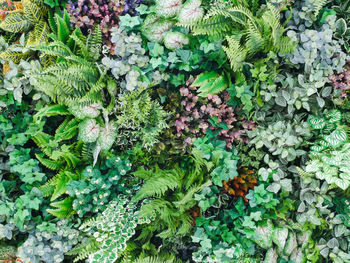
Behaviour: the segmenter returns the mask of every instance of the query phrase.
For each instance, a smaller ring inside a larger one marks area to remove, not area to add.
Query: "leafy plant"
[[[189,19],[186,21],[179,20],[179,25],[190,28],[194,34],[200,34],[226,36],[228,46],[223,47],[230,61],[232,68],[237,71],[256,54],[260,52],[268,53],[270,51],[285,53],[290,53],[295,49],[295,45],[291,39],[283,35],[285,31],[284,27],[280,23],[280,13],[276,8],[269,4],[264,8],[258,11],[257,1],[252,1],[251,6],[245,1],[246,7],[244,4],[226,3],[223,1],[219,1],[212,6],[204,18],[193,21]]]
[[[44,4],[43,0],[39,1],[33,0],[22,0],[22,6],[23,10],[14,12],[7,14],[5,18],[0,24],[0,28],[4,30],[12,33],[16,33],[29,32],[26,38],[22,37],[20,41],[22,47],[24,47],[23,51],[18,51],[19,48],[15,45],[11,46],[5,51],[0,54],[0,58],[6,60],[11,60],[17,64],[21,59],[25,59],[29,57],[32,53],[30,49],[32,47],[47,42],[50,29],[48,24],[46,23],[45,18],[47,15],[47,10]]]
[[[194,143],[195,148],[193,149],[193,153],[196,157],[206,159],[210,164],[210,168],[216,168],[211,171],[210,175],[211,179],[214,184],[219,186],[223,186],[223,182],[234,178],[239,175],[237,170],[238,158],[238,153],[236,149],[233,149],[229,151],[225,149],[225,144],[223,141],[215,140],[209,141],[208,137],[198,138]]]
[[[64,105],[73,106],[87,106],[102,101],[102,97],[105,91],[114,98],[113,92],[116,87],[115,83],[106,75],[106,71],[95,65],[100,55],[101,32],[97,26],[95,31],[90,37],[86,37],[78,30],[73,31],[69,37],[73,39],[78,48],[73,51],[69,46],[69,40],[66,45],[58,39],[51,43],[45,46],[37,47],[36,50],[40,51],[42,55],[47,55],[56,57],[58,63],[41,70],[40,72],[35,72],[27,76],[33,79],[34,85],[50,97],[53,101]],[[114,100],[111,100],[109,109],[113,106]]]
[[[177,166],[173,169],[167,170],[162,170],[156,167],[154,171],[150,170],[139,169],[134,175],[145,180],[144,184],[137,193],[134,199],[137,201],[144,199],[152,199],[141,207],[141,216],[150,216],[155,215],[155,219],[152,224],[152,230],[143,230],[154,232],[163,239],[171,237],[175,235],[180,237],[186,235],[191,231],[192,225],[192,217],[188,211],[195,205],[194,195],[210,184],[209,182],[205,182],[204,174],[200,171],[203,165],[202,161],[195,158],[196,166],[187,173],[182,169]]]
[[[109,203],[107,207],[102,213],[102,214],[83,223],[78,229],[86,233],[90,237],[88,241],[79,245],[68,253],[71,255],[78,255],[74,262],[88,257],[88,262],[116,262],[121,253],[126,249],[126,242],[132,237],[135,232],[135,229],[138,224],[150,223],[150,217],[144,217],[140,216],[135,203],[130,201],[125,197],[121,196],[116,200]]]

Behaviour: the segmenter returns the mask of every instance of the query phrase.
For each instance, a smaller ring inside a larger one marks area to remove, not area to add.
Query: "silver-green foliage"
[[[335,72],[341,72],[348,58],[348,56],[343,52],[339,41],[333,39],[333,35],[335,30],[335,16],[328,16],[322,27],[316,30],[312,29],[305,29],[305,27],[300,27],[296,29],[287,31],[287,35],[292,39],[298,43],[296,51],[292,54],[287,56],[296,67],[301,67],[306,74],[310,75],[310,81],[314,81],[317,87],[321,87],[330,82],[327,77]]]
[[[251,131],[247,131],[247,134],[250,139],[250,144],[255,146],[256,149],[261,149],[259,148],[265,147],[269,154],[276,156],[278,156],[280,161],[285,162],[290,162],[303,155],[307,153],[303,150],[299,149],[311,135],[311,131],[308,123],[304,121],[299,122],[295,119],[294,121],[281,120],[274,122],[269,123],[267,126],[259,126]]]
[[[330,258],[334,262],[343,263],[350,259],[350,247],[349,243],[350,237],[350,232],[349,225],[347,222],[350,214],[335,213],[334,208],[334,203],[338,200],[346,200],[342,203],[336,204],[335,209],[337,205],[343,205],[345,209],[349,211],[349,201],[335,194],[335,192],[331,190],[331,186],[325,182],[321,183],[321,181],[315,178],[308,177],[304,177],[300,184],[300,190],[299,195],[300,201],[297,207],[297,214],[296,219],[299,224],[304,225],[310,225],[310,224],[316,228],[327,223],[327,228],[321,239],[317,241],[316,247],[320,250],[320,255],[325,258]]]
[[[323,108],[325,105],[325,97],[329,96],[331,89],[329,86],[324,88],[324,82],[319,80],[323,78],[323,71],[319,71],[314,75],[309,75],[309,76],[301,74],[294,76],[288,73],[284,74],[279,74],[275,79],[274,83],[270,84],[266,82],[261,84],[261,95],[266,104],[277,105],[283,108],[287,108],[287,113],[291,116],[298,110],[312,111],[318,108]]]
[[[305,28],[306,27],[310,27],[316,20],[318,15],[322,8],[327,2],[326,0],[298,0],[300,1],[295,1],[293,4],[292,17],[291,24],[298,25]],[[287,18],[290,14],[290,11],[287,11],[286,14]],[[279,0],[274,0],[272,1],[276,2]]]
[[[167,79],[167,74],[156,71],[148,72],[147,68],[150,58],[145,54],[146,52],[142,45],[142,39],[140,35],[133,33],[129,34],[125,31],[119,28],[112,31],[112,36],[111,41],[115,46],[114,52],[115,52],[114,56],[110,58],[111,57],[106,56],[102,59],[102,63],[110,70],[114,77],[118,82],[123,91],[132,91],[138,88],[144,88],[149,87],[150,83],[157,84]],[[147,73],[147,77],[144,73]]]
[[[55,224],[49,223],[43,223],[36,228],[35,232],[32,232],[24,243],[19,247],[18,252],[18,256],[26,263],[30,262],[34,263],[39,262],[56,263],[63,262],[64,258],[64,254],[69,251],[72,247],[78,243],[79,239],[79,232],[73,228],[71,228],[67,221],[60,221]]]

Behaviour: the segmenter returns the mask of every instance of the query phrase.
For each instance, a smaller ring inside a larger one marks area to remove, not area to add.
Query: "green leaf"
[[[319,118],[315,116],[311,115],[310,117],[309,115],[308,122],[313,129],[323,129],[325,127],[326,123],[324,119],[323,118]]]
[[[198,75],[194,82],[193,82],[191,86],[194,87],[200,87],[204,85],[209,81],[218,77],[219,75],[219,74],[213,71],[209,72],[205,72]]]
[[[139,25],[141,25],[141,21],[139,16],[136,16],[132,17],[128,14],[125,15],[120,17],[119,19],[120,19],[119,25],[122,29],[123,28],[127,30],[130,30]]]
[[[0,28],[4,30],[12,33],[16,33],[25,32],[29,30],[33,25],[30,21],[25,18],[21,13],[11,13],[7,15],[6,15],[5,19],[0,23]]]
[[[340,36],[344,35],[347,29],[347,25],[345,20],[342,18],[341,18],[337,20],[336,23],[336,33],[340,35]]]
[[[281,249],[284,249],[287,239],[288,235],[288,228],[278,228],[274,230],[272,237],[273,242]]]
[[[198,89],[199,96],[203,97],[207,97],[210,94],[214,95],[219,93],[228,88],[228,83],[226,78],[224,75],[220,75],[222,76],[218,76],[213,82],[207,82],[211,84],[210,86],[208,85],[203,86]]]
[[[326,118],[328,119],[328,122],[333,123],[339,122],[342,118],[342,115],[340,111],[338,110],[332,110],[326,114]]]

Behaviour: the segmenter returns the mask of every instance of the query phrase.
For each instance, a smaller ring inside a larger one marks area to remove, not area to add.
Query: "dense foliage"
[[[43,262],[138,263],[307,263],[350,263],[350,54],[350,0],[342,0],[24,0],[18,1],[0,0],[0,262],[39,263]]]

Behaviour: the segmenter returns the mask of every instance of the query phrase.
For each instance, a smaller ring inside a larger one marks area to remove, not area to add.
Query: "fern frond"
[[[230,61],[231,65],[231,66],[234,70],[238,70],[242,66],[244,61],[245,61],[247,54],[247,50],[241,46],[239,42],[230,36],[227,36],[226,38],[228,43],[228,47],[223,46],[223,48],[227,55]]]
[[[152,257],[146,257],[140,256],[137,260],[132,262],[133,263],[182,263],[182,261],[176,258],[174,255],[171,254],[167,256],[163,255],[156,256]]]
[[[100,244],[92,237],[91,237],[84,243],[78,245],[68,252],[67,251],[66,255],[73,256],[77,256],[74,260],[74,262],[77,262],[86,258],[90,255],[98,251],[99,247]]]
[[[47,209],[46,211],[54,216],[58,218],[67,218],[71,216],[71,215],[75,213],[73,209],[72,208],[73,199],[70,197],[68,197],[63,200],[49,204],[57,209]]]
[[[55,140],[58,142],[65,140],[68,140],[72,138],[78,133],[79,123],[75,118],[71,119],[72,118],[66,118],[64,122],[56,129],[55,136]]]
[[[148,197],[157,197],[162,196],[165,192],[169,190],[173,190],[181,185],[181,180],[185,173],[178,168],[171,170],[164,170],[156,169],[155,175],[148,179],[143,185],[134,198],[138,201],[139,200],[144,199]]]
[[[185,236],[190,233],[190,232],[193,228],[193,221],[194,223],[192,216],[188,214],[186,214],[180,218],[181,222],[181,226],[177,229],[177,235],[184,236]]]
[[[50,140],[53,140],[53,137],[50,135],[43,132],[39,132],[33,137],[32,138],[32,139],[38,146],[47,156],[51,158],[52,152],[52,148],[49,146]]]
[[[42,119],[44,117],[54,116],[61,115],[69,115],[71,114],[68,110],[66,106],[62,105],[49,105],[42,108],[35,114],[33,118],[35,122]]]
[[[210,180],[205,183],[206,184],[199,185],[195,185],[189,188],[185,194],[179,200],[179,201],[174,202],[174,204],[176,207],[178,209],[183,212],[189,209],[194,206],[195,202],[193,198],[194,194],[195,194],[201,191],[206,187],[211,185],[212,183]]]
[[[46,167],[51,170],[58,170],[62,168],[64,164],[64,162],[62,161],[56,161],[45,158],[42,156],[38,154],[35,154],[36,158],[38,159],[40,163]]]
[[[226,17],[222,15],[215,15],[217,16],[210,17],[206,19],[201,19],[197,21],[193,22],[194,21],[184,22],[179,22],[178,25],[190,29],[194,35],[211,35],[224,36],[228,33],[229,33],[232,27],[232,24],[228,21]]]
[[[155,212],[161,213],[169,206],[171,206],[171,203],[165,200],[159,199],[155,199],[148,203],[142,205],[142,206],[139,217],[146,217],[153,216]]]
[[[324,6],[327,4],[327,0],[315,0],[314,3],[315,8],[314,13],[315,16],[319,16],[318,15],[320,11],[323,7]]]
[[[39,188],[43,193],[43,194],[45,197],[50,196],[53,192],[58,181],[60,176],[61,176],[60,173],[58,173],[52,178]]]

